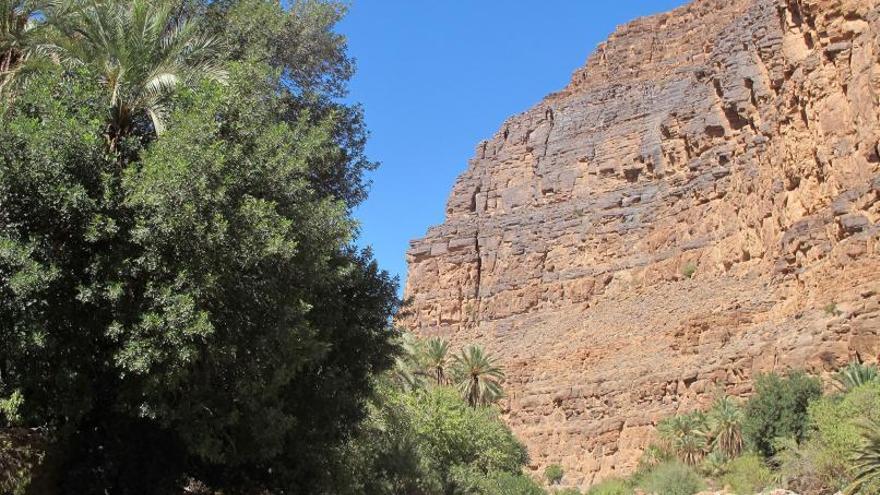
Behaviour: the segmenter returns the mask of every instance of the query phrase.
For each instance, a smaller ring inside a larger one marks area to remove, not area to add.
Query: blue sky
[[[665,11],[685,3],[680,0],[353,0],[351,11],[337,29],[348,37],[350,53],[357,59],[358,71],[351,85],[350,100],[362,103],[371,135],[367,150],[371,159],[381,162],[380,168],[371,175],[372,185],[369,198],[355,213],[361,224],[360,244],[372,246],[381,266],[405,282],[406,269],[405,254],[409,241],[424,235],[429,226],[443,222],[446,200],[456,178],[465,168],[478,142],[492,136],[507,117],[526,110],[549,93],[565,86],[574,70],[584,64],[589,53],[619,25],[640,16]]]

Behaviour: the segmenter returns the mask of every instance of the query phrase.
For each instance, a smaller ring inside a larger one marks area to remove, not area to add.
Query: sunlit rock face
[[[422,335],[443,335],[457,344],[478,341],[499,357],[508,374],[504,407],[507,421],[529,446],[534,470],[554,462],[564,466],[568,483],[586,485],[609,475],[631,473],[659,418],[706,405],[718,391],[747,395],[758,372],[796,368],[825,373],[855,358],[876,362],[880,344],[880,0],[699,0],[671,12],[635,21],[618,29],[574,74],[570,84],[526,112],[509,119],[494,137],[477,145],[476,155],[452,189],[445,222],[411,244],[406,295],[413,302],[400,322]]]

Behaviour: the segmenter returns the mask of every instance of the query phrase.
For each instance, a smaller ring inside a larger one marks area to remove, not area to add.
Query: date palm
[[[395,359],[394,365],[391,371],[391,378],[402,389],[408,391],[422,389],[424,385],[423,380],[423,375],[421,368],[422,344],[411,333],[402,333],[398,341],[399,353]]]
[[[855,476],[852,482],[843,493],[846,495],[852,495],[862,492],[863,488],[880,486],[880,423],[873,421],[864,426],[864,430],[862,436],[863,444],[856,453],[852,465]]]
[[[877,367],[863,364],[858,362],[852,362],[836,374],[834,378],[838,386],[845,391],[850,390],[880,378]]]
[[[453,373],[457,387],[462,397],[472,407],[485,406],[493,403],[500,399],[503,395],[501,384],[504,378],[504,373],[495,363],[493,359],[485,353],[483,349],[477,346],[467,346],[459,355],[455,356],[453,366]]]
[[[734,458],[742,454],[743,446],[742,425],[744,418],[743,412],[737,403],[730,396],[724,396],[717,399],[708,415],[709,429],[712,435],[715,448],[729,458]]]
[[[174,8],[174,2],[167,0],[78,0],[55,12],[49,21],[60,33],[59,40],[48,49],[62,64],[69,67],[86,66],[98,74],[107,91],[108,104],[111,110],[107,136],[111,149],[115,149],[120,138],[139,130],[161,134],[165,127],[168,97],[177,89],[200,78],[223,80],[226,75],[217,59],[217,45],[213,37],[203,35],[194,21],[179,16]]]
[[[426,367],[428,371],[437,385],[444,385],[448,383],[448,378],[446,375],[446,371],[449,365],[450,359],[449,352],[449,342],[438,338],[435,338],[428,341],[426,345],[424,354],[426,362]]]
[[[48,1],[28,0],[0,0],[0,94],[5,93],[8,87],[25,68],[27,63],[37,57],[40,53],[39,47],[44,43],[43,35],[45,30],[45,24],[39,21],[40,15],[45,16],[50,5]]]
[[[703,412],[695,412],[664,419],[658,426],[658,432],[661,438],[668,447],[681,461],[691,465],[696,465],[701,461],[708,449],[707,419]]]

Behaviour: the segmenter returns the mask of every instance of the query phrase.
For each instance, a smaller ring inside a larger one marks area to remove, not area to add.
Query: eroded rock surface
[[[880,345],[880,0],[697,0],[690,5],[620,27],[574,75],[570,84],[523,114],[511,118],[493,138],[482,143],[449,197],[446,222],[411,244],[406,295],[414,301],[402,323],[421,334],[446,336],[455,343],[480,342],[501,359],[508,372],[506,420],[530,447],[534,470],[555,462],[566,468],[566,482],[583,486],[613,474],[630,473],[659,418],[706,404],[717,390],[746,396],[756,373],[793,367],[826,372],[856,358],[875,363]]]

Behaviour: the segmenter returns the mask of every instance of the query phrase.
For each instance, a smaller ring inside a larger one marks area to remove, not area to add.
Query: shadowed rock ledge
[[[640,19],[618,29],[573,76],[569,85],[526,112],[509,119],[495,136],[481,144],[451,193],[445,222],[411,244],[406,295],[413,302],[401,323],[422,334],[447,336],[456,344],[478,341],[500,358],[508,372],[505,418],[531,449],[533,468],[560,463],[572,481],[583,486],[610,475],[631,472],[658,419],[706,404],[717,390],[745,396],[757,372],[795,367],[824,373],[855,358],[876,363],[880,340],[880,0],[699,0],[669,13]]]

